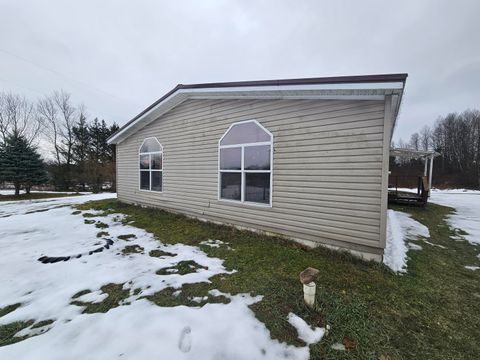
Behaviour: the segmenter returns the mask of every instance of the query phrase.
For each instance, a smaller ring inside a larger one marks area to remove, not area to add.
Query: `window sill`
[[[246,201],[243,202],[238,200],[231,200],[219,198],[218,201],[224,203],[228,203],[242,206],[247,207],[253,207],[268,208],[272,208],[272,204],[270,203],[258,203]]]
[[[154,193],[162,194],[163,193],[163,189],[162,191],[148,190],[142,189],[138,189],[139,192]]]

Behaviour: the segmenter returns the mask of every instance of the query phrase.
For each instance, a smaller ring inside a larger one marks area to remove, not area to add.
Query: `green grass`
[[[72,296],[72,299],[75,299],[92,292],[91,290],[85,289],[86,290],[82,290],[78,292]]]
[[[82,216],[86,218],[91,218],[101,216],[96,214],[85,212],[81,214],[83,215]]]
[[[144,249],[144,248],[138,245],[128,245],[123,248],[121,252],[124,255],[139,253],[143,253]]]
[[[212,239],[226,240],[235,252],[225,247],[214,248],[202,247],[210,256],[224,258],[226,268],[239,270],[231,275],[218,275],[211,278],[211,284],[195,284],[183,287],[179,297],[172,296],[174,289],[166,289],[148,298],[161,306],[194,305],[188,298],[207,295],[209,289],[217,289],[226,293],[247,293],[264,296],[262,301],[251,306],[257,318],[267,326],[273,338],[301,346],[295,330],[286,322],[286,316],[291,310],[314,326],[331,325],[330,333],[318,344],[311,346],[312,359],[376,359],[382,355],[395,359],[471,359],[480,357],[480,301],[480,273],[465,269],[464,265],[478,264],[477,248],[465,242],[452,241],[449,237],[455,234],[443,220],[453,209],[432,204],[424,208],[394,206],[398,210],[408,212],[413,218],[429,227],[431,235],[430,242],[448,247],[443,249],[420,242],[424,250],[409,252],[410,260],[407,275],[395,275],[381,264],[367,263],[348,255],[323,248],[309,249],[290,241],[192,219],[160,210],[137,207],[110,200],[83,204],[79,208],[125,213],[127,217],[124,221],[152,233],[165,244],[181,243],[198,246],[201,241]],[[308,309],[302,302],[302,288],[298,278],[299,272],[309,266],[319,269],[317,305],[314,310]],[[331,344],[342,342],[345,338],[354,340],[355,347],[346,351],[331,350]]]
[[[237,269],[234,274],[221,274],[211,278],[211,283],[185,284],[180,290],[168,288],[146,298],[160,306],[202,306],[206,303],[230,301],[225,297],[215,297],[209,294],[210,290],[217,289],[225,293],[247,293],[264,296],[263,300],[250,306],[257,318],[267,326],[273,338],[300,346],[304,344],[297,337],[296,330],[285,320],[289,312],[294,312],[313,326],[330,325],[331,329],[321,342],[311,346],[311,359],[377,359],[382,355],[391,359],[475,359],[480,357],[480,271],[465,270],[464,265],[475,265],[479,263],[478,254],[480,249],[464,241],[453,241],[450,236],[459,234],[448,227],[444,219],[453,209],[432,204],[424,208],[393,206],[397,210],[407,212],[430,229],[430,242],[447,247],[443,249],[417,240],[424,250],[409,252],[408,272],[404,275],[396,275],[380,264],[364,262],[346,254],[322,248],[309,249],[288,240],[204,222],[160,210],[137,207],[110,200],[104,200],[77,206],[81,210],[95,209],[109,213],[123,213],[128,215],[123,221],[152,233],[165,244],[180,243],[197,246],[207,239],[219,239],[227,242],[234,251],[223,245],[218,248],[201,247],[209,256],[222,258],[228,270]],[[100,289],[109,296],[100,303],[82,303],[77,298],[91,290],[85,290],[72,297],[72,304],[82,306],[85,313],[105,312],[115,307],[129,296],[129,290],[123,290],[123,284],[107,284]],[[302,301],[302,287],[297,275],[309,265],[320,270],[317,286],[317,303],[314,309],[307,308]],[[13,336],[17,331],[35,323],[31,320],[0,326],[0,346],[22,340]],[[331,344],[351,339],[356,344],[352,349],[341,351],[331,349]],[[191,264],[178,263],[176,267],[177,271],[192,271]],[[0,317],[16,309],[17,303],[0,310]],[[149,256],[169,256],[159,250],[154,250]],[[133,294],[138,294],[141,290],[136,288]],[[201,298],[199,302],[192,300],[197,297]]]
[[[197,270],[204,269],[208,269],[207,267],[200,265],[194,261],[190,260],[186,260],[188,261],[181,261],[179,262],[174,266],[163,268],[157,271],[156,274],[159,275],[169,275],[173,274],[184,275],[191,273],[197,272]]]
[[[72,298],[71,304],[79,306],[84,307],[83,313],[96,313],[100,312],[104,313],[113,308],[120,306],[119,302],[125,299],[129,296],[129,290],[123,290],[123,284],[115,284],[111,283],[103,286],[99,289],[103,292],[109,295],[102,302],[94,303],[84,302],[76,300],[81,296],[91,292],[90,290],[84,290],[74,295]]]
[[[228,298],[222,295],[220,296],[213,296],[207,293],[211,287],[208,283],[197,283],[193,284],[185,284],[179,293],[175,294],[179,290],[169,287],[151,296],[145,297],[159,306],[170,307],[184,305],[194,307],[199,307],[204,305],[207,303],[223,303],[225,304],[231,302]],[[199,301],[194,301],[195,296],[197,298],[203,298]]]
[[[11,323],[4,325],[0,325],[0,346],[10,345],[11,344],[24,340],[30,336],[13,336],[18,332],[32,325],[34,322],[32,319],[27,321],[19,321]]]
[[[0,195],[0,202],[5,201],[27,200],[45,199],[50,198],[66,197],[71,196],[77,196],[82,194],[74,193],[38,193],[34,192],[36,193],[25,194],[15,195]]]
[[[0,308],[0,317],[2,317],[15,310],[22,305],[20,303],[16,303],[16,304],[9,305],[2,308]]]
[[[100,229],[105,229],[109,227],[108,224],[103,223],[103,222],[98,221],[95,223],[95,227],[99,228]]]
[[[32,329],[39,328],[52,324],[55,321],[51,319],[47,319],[49,320],[43,320],[36,323],[32,326]]]
[[[136,235],[132,234],[123,234],[125,235],[120,235],[116,237],[121,240],[128,241],[131,239],[137,238],[136,237]]]
[[[155,250],[151,250],[149,253],[149,256],[154,257],[160,257],[165,256],[170,257],[175,256],[175,254],[168,252],[156,249]]]

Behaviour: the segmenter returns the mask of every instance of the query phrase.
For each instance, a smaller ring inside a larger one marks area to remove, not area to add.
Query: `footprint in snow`
[[[192,343],[191,336],[191,327],[187,326],[182,329],[182,330],[180,334],[179,342],[178,346],[181,351],[185,353],[189,352],[191,349],[191,341]]]

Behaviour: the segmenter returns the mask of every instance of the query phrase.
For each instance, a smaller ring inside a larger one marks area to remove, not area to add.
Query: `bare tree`
[[[56,162],[59,166],[62,162],[62,151],[59,132],[60,124],[60,119],[58,114],[58,110],[54,101],[52,97],[47,96],[42,99],[38,101],[37,108],[38,114],[40,118],[45,125],[44,129],[44,133],[47,141],[52,145]]]
[[[38,101],[37,108],[38,113],[42,121],[46,124],[44,133],[48,141],[53,147],[55,158],[58,165],[63,164],[71,165],[73,163],[72,148],[74,144],[74,134],[73,129],[76,125],[81,117],[84,117],[85,111],[85,107],[82,105],[77,108],[71,104],[71,95],[62,90],[56,91],[51,95],[44,98]]]
[[[420,135],[417,133],[413,133],[411,136],[409,144],[409,146],[411,149],[418,150],[420,149]]]
[[[80,120],[85,117],[85,107],[82,105],[77,108],[72,103],[70,94],[62,90],[53,92],[53,94],[38,101],[37,108],[40,117],[45,124],[45,137],[53,149],[57,170],[56,175],[62,188],[69,188],[71,184],[74,161],[73,150],[75,142],[75,136],[74,129]]]
[[[24,97],[16,94],[8,93],[0,93],[0,132],[1,140],[5,143],[6,138],[12,135],[23,136],[27,141],[29,145],[39,140],[39,135],[43,127],[43,124],[41,120],[37,115],[36,108],[33,103],[28,100]]]
[[[438,164],[440,163],[440,176],[444,175],[445,177],[454,178],[455,186],[475,186],[480,187],[480,111],[476,110],[467,110],[459,114],[451,113],[438,119],[432,131],[430,131],[430,144],[432,148],[441,154]]]
[[[426,151],[430,149],[432,140],[432,132],[429,126],[424,126],[420,132],[419,137],[420,135],[420,146],[422,150]]]
[[[396,145],[397,148],[407,148],[409,147],[408,143],[405,143],[401,137],[397,142]]]
[[[74,136],[73,129],[77,122],[75,115],[77,109],[71,104],[70,95],[62,90],[60,91],[55,91],[53,95],[53,100],[57,107],[58,111],[60,115],[60,120],[58,128],[59,133],[62,145],[62,150],[65,161],[68,167],[72,164],[72,149],[74,142]]]

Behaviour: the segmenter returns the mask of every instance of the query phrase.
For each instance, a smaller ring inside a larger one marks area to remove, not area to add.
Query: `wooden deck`
[[[419,176],[417,182],[417,193],[412,192],[398,191],[398,186],[399,178],[395,177],[390,180],[395,180],[395,185],[389,185],[388,195],[388,199],[389,203],[405,204],[409,205],[420,206],[426,206],[428,199],[429,195],[428,178],[425,176]]]

